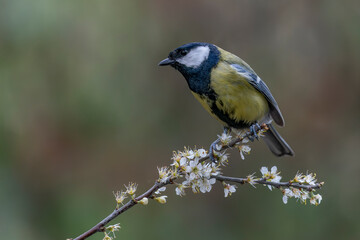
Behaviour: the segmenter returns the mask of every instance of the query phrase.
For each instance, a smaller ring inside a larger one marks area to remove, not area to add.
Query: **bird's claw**
[[[214,149],[216,149],[216,146],[219,141],[219,139],[217,139],[217,140],[213,142],[210,146],[209,151],[209,156],[210,160],[214,163],[218,162],[217,161],[214,154]]]
[[[247,137],[249,138],[249,140],[253,142],[255,139],[255,137],[258,141],[259,139],[259,137],[257,132],[261,129],[261,126],[257,123],[254,124],[249,127],[251,135]]]

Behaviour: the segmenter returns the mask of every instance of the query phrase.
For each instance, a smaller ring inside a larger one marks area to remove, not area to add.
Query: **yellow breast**
[[[194,96],[201,104],[205,109],[211,115],[220,122],[224,125],[227,125],[227,123],[222,121],[219,117],[215,115],[211,109],[211,106],[216,103],[215,102],[211,100],[204,95],[200,95],[192,91],[191,92]]]
[[[216,68],[212,70],[210,85],[217,95],[218,97],[215,105],[221,110],[229,115],[233,119],[237,121],[242,121],[250,123],[261,120],[268,113],[269,109],[267,101],[263,95],[252,86],[248,82],[244,77],[240,75],[228,64],[220,61]]]

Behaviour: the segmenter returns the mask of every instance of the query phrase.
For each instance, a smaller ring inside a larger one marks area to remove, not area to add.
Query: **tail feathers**
[[[291,148],[285,141],[271,124],[268,124],[268,126],[269,130],[264,133],[265,137],[264,140],[267,145],[271,151],[272,152],[278,157],[286,155],[293,156],[295,155],[294,151]]]

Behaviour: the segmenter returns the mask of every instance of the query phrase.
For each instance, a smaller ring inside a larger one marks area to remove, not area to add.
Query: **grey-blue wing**
[[[280,126],[284,126],[284,120],[281,113],[277,103],[264,81],[261,80],[257,75],[257,74],[250,69],[242,66],[238,64],[231,64],[232,67],[241,75],[246,78],[249,83],[257,90],[264,95],[269,104],[270,110],[270,114],[274,121]]]

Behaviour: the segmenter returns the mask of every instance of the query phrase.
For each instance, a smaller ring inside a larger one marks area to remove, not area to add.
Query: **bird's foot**
[[[214,150],[216,149],[216,146],[220,140],[221,139],[217,139],[217,140],[213,142],[210,146],[209,151],[209,157],[212,162],[215,163],[217,162],[216,158],[214,154]]]
[[[257,132],[261,129],[261,126],[257,123],[254,124],[249,127],[251,135],[247,137],[249,138],[249,140],[253,142],[255,139],[255,137],[258,141],[259,139],[259,137]]]

